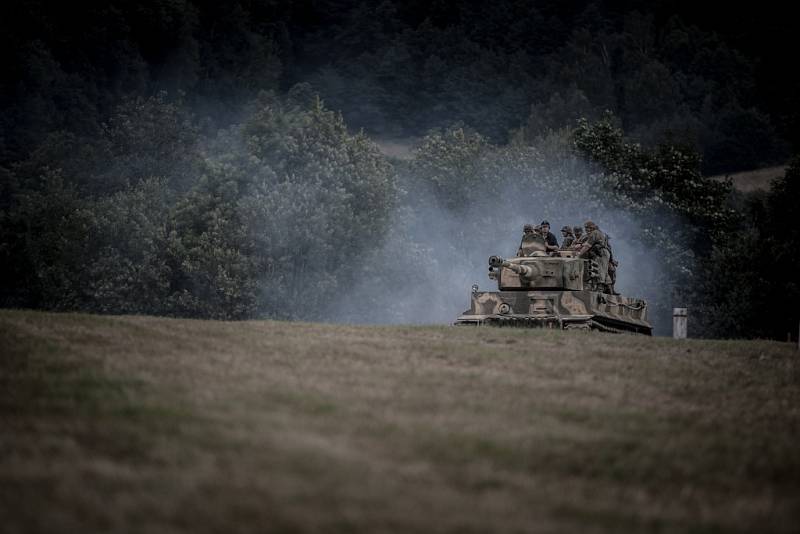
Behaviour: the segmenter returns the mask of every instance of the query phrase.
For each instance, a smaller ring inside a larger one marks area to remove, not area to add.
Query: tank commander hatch
[[[518,257],[526,257],[543,255],[547,255],[546,243],[545,239],[541,233],[539,226],[525,225],[523,229],[523,235],[517,254]]]
[[[534,234],[534,229],[533,225],[529,224],[525,224],[523,227],[523,234],[520,245],[517,252],[517,257],[521,257],[524,256],[523,248],[523,244],[525,241],[525,237]]]

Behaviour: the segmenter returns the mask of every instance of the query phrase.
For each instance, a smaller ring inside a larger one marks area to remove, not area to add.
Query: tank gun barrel
[[[489,259],[490,268],[497,268],[504,267],[509,269],[522,277],[531,278],[534,274],[533,269],[529,266],[512,263],[498,256],[491,256]]]

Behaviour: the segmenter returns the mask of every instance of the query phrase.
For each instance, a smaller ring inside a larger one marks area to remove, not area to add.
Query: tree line
[[[310,82],[331,109],[340,110],[349,126],[379,137],[421,137],[431,128],[459,121],[498,143],[508,142],[512,130],[522,127],[531,136],[568,125],[579,117],[597,118],[608,109],[615,113],[629,137],[649,147],[674,139],[691,144],[702,156],[703,173],[712,174],[784,163],[797,136],[798,81],[789,65],[780,65],[784,19],[771,20],[769,28],[742,27],[745,18],[753,25],[759,18],[729,5],[720,13],[703,19],[691,4],[672,0],[652,2],[600,0],[572,2],[425,2],[320,0],[279,2],[176,0],[119,1],[56,5],[12,0],[0,21],[0,54],[5,68],[0,83],[0,126],[4,133],[0,147],[0,165],[23,158],[52,130],[95,135],[121,97],[183,91],[187,105],[213,129],[239,121],[240,106],[263,90],[286,91],[296,83]]]
[[[328,110],[308,86],[297,86],[284,97],[266,92],[247,104],[243,121],[206,136],[183,104],[165,94],[125,100],[117,107],[97,138],[80,138],[63,132],[54,134],[28,158],[4,169],[0,301],[3,306],[113,313],[140,313],[224,319],[263,317],[312,320],[330,318],[330,304],[362,280],[371,280],[371,288],[355,300],[365,307],[399,283],[423,287],[433,281],[410,277],[426,259],[425,242],[416,242],[404,228],[423,223],[425,202],[459,221],[460,233],[450,238],[450,262],[468,261],[478,244],[511,213],[557,213],[572,204],[577,213],[622,213],[638,223],[620,239],[638,243],[663,266],[652,283],[670,288],[667,300],[651,303],[656,314],[678,301],[694,308],[697,318],[694,335],[783,337],[797,319],[797,287],[793,280],[798,238],[791,204],[797,193],[797,161],[765,193],[739,194],[728,183],[702,177],[698,153],[682,145],[662,145],[652,151],[628,140],[611,113],[528,143],[523,136],[501,146],[462,125],[434,131],[423,138],[410,160],[389,160],[364,133],[350,134],[340,114]],[[380,262],[389,245],[391,261]]]

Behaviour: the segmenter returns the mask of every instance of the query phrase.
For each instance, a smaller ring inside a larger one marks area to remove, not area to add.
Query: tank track
[[[473,325],[478,326],[482,325],[502,327],[523,328],[539,328],[562,329],[590,329],[589,320],[583,321],[573,321],[566,324],[561,320],[556,317],[548,317],[542,318],[519,316],[496,316],[483,319],[469,320],[458,321],[455,325]]]
[[[478,326],[483,325],[501,327],[524,328],[544,328],[570,330],[587,331],[591,330],[611,333],[639,335],[650,335],[652,333],[630,328],[619,328],[606,324],[600,322],[594,319],[589,319],[578,321],[564,321],[557,318],[543,318],[508,316],[501,316],[472,321],[462,321],[455,324],[458,325],[471,325]]]

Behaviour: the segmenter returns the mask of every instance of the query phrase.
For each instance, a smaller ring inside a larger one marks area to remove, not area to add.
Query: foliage
[[[78,272],[82,280],[81,288],[82,298],[79,308],[94,312],[166,314],[170,312],[166,296],[169,290],[171,272],[168,263],[167,204],[164,193],[165,185],[163,179],[148,179],[129,189],[87,202],[85,212],[91,223],[87,231],[83,254]],[[56,263],[52,267],[65,267]]]
[[[52,132],[65,131],[82,138],[96,136],[123,98],[132,103],[163,91],[184,95],[190,113],[203,118],[203,127],[217,129],[241,122],[241,103],[252,100],[260,91],[287,88],[298,82],[312,82],[332,110],[341,110],[349,125],[379,136],[421,136],[430,129],[460,122],[496,143],[507,140],[509,130],[524,127],[530,139],[573,124],[578,117],[597,118],[604,109],[613,109],[630,136],[650,147],[674,135],[691,141],[702,154],[706,174],[784,162],[787,152],[779,138],[794,138],[792,109],[797,103],[790,83],[784,88],[763,82],[765,77],[785,78],[787,69],[764,53],[778,38],[771,20],[768,39],[749,43],[731,29],[742,22],[715,16],[723,34],[697,23],[697,10],[658,3],[633,2],[622,12],[596,1],[546,5],[512,1],[445,4],[388,0],[347,4],[332,0],[316,1],[311,9],[299,2],[227,2],[220,4],[190,0],[157,0],[53,5],[12,0],[0,25],[0,48],[6,75],[0,85],[0,164],[22,161]],[[782,96],[783,110],[765,99],[774,92]],[[771,60],[759,68],[759,54]]]
[[[265,94],[258,102],[251,118],[241,126],[241,138],[245,147],[243,156],[251,159],[256,167],[263,169],[240,200],[238,211],[246,220],[247,235],[253,240],[258,264],[264,274],[262,312],[281,317],[316,317],[334,292],[349,281],[354,263],[364,252],[380,243],[388,230],[395,199],[392,170],[372,142],[364,134],[350,135],[340,115],[327,111],[318,99],[312,101],[309,108],[303,109],[291,98],[286,106]]]
[[[211,166],[192,191],[178,202],[171,214],[170,245],[169,256],[173,271],[170,300],[176,314],[184,316],[231,319],[253,317],[257,298],[257,273],[251,245],[246,238],[246,231],[236,210],[236,204],[240,195],[240,185],[224,172]]]
[[[151,313],[234,319],[264,314],[279,317],[313,317],[339,285],[349,280],[352,261],[384,237],[395,200],[392,169],[365,135],[349,135],[341,117],[325,109],[319,101],[302,103],[265,94],[251,106],[248,120],[205,142],[206,152],[197,151],[198,134],[179,103],[170,102],[164,95],[123,103],[111,118],[101,138],[88,142],[87,153],[112,153],[120,165],[99,172],[95,160],[86,160],[83,168],[62,147],[78,144],[74,136],[55,136],[10,172],[12,187],[6,194],[8,209],[2,213],[3,254],[7,260],[2,295],[5,305],[121,313]],[[61,152],[70,177],[47,167],[44,155]]]
[[[800,242],[793,218],[792,199],[797,198],[798,163],[795,159],[784,176],[775,180],[769,193],[760,197],[757,193],[738,201],[730,183],[710,180],[700,175],[697,155],[685,147],[670,145],[648,151],[624,139],[621,130],[613,125],[611,116],[596,123],[581,121],[575,133],[576,148],[599,165],[614,189],[628,199],[624,209],[643,215],[654,208],[660,210],[657,218],[643,218],[645,230],[669,270],[674,304],[692,308],[693,335],[715,337],[764,337],[781,338],[795,329],[800,317],[796,304],[799,290],[793,275],[798,259],[796,243]],[[678,223],[664,227],[663,222],[671,220]]]
[[[166,92],[162,91],[149,98],[136,97],[123,99],[107,122],[102,124],[102,134],[108,148],[108,157],[114,164],[108,169],[103,169],[99,179],[105,182],[118,182],[120,187],[126,187],[155,176],[163,177],[167,182],[166,186],[174,190],[186,190],[194,184],[200,157],[197,151],[198,131],[181,100],[170,100]]]
[[[485,160],[493,149],[486,138],[477,133],[466,130],[462,127],[452,127],[446,130],[433,132],[425,137],[415,151],[411,170],[415,179],[433,189],[435,195],[446,208],[457,210],[472,204],[477,200],[476,195],[482,194],[494,177],[485,172]]]
[[[11,198],[13,203],[3,215],[2,223],[3,281],[2,301],[5,306],[34,307],[59,310],[66,309],[78,309],[82,300],[82,282],[80,273],[84,264],[88,229],[91,224],[91,214],[73,186],[67,185],[58,170],[43,169],[39,177],[39,187],[35,190],[20,191]]]
[[[665,209],[686,220],[691,228],[697,228],[691,243],[704,239],[706,233],[714,240],[727,231],[733,212],[726,204],[731,188],[730,183],[714,181],[703,177],[700,171],[701,164],[699,156],[689,147],[675,144],[661,145],[654,150],[643,149],[640,145],[626,141],[620,128],[615,125],[613,115],[607,114],[600,120],[591,124],[584,119],[580,120],[574,134],[576,149],[599,166],[607,176],[607,185],[618,193],[639,204],[639,209],[651,209],[655,207]]]
[[[795,203],[800,193],[800,159],[795,157],[783,175],[775,178],[769,193],[750,193],[741,199],[740,217],[725,236],[716,242],[711,257],[706,265],[707,271],[696,300],[696,305],[701,314],[708,317],[711,333],[718,335],[786,339],[787,334],[794,338],[800,318],[800,310],[797,304],[800,297],[800,287],[796,279],[796,267],[800,258],[797,246],[800,239],[797,228]]]

